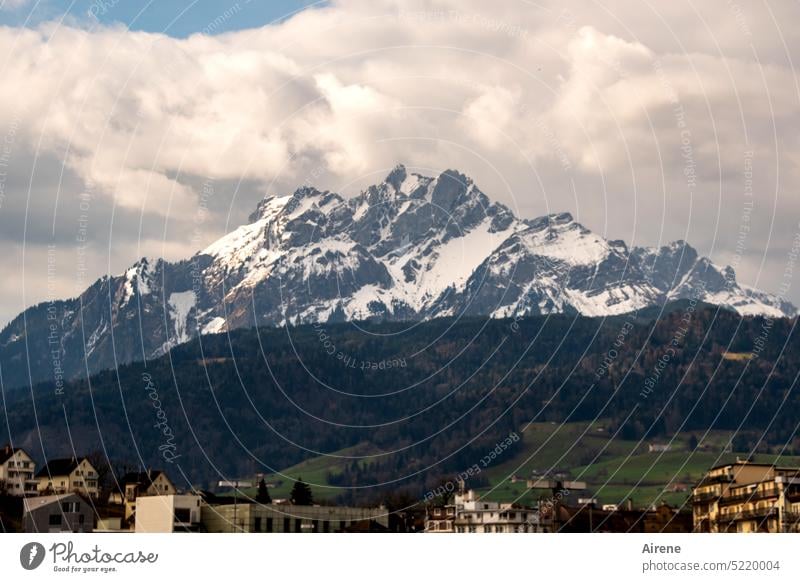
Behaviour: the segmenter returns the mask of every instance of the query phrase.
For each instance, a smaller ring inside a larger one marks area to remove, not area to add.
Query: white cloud
[[[19,126],[15,149],[41,158],[35,170],[59,175],[64,170],[95,186],[96,195],[115,201],[119,208],[169,219],[159,240],[143,240],[140,248],[165,248],[173,258],[196,250],[184,235],[197,210],[198,185],[206,177],[257,185],[256,190],[290,188],[306,181],[351,192],[400,161],[434,171],[454,166],[476,177],[484,190],[528,215],[570,209],[591,228],[628,242],[654,244],[680,236],[725,258],[736,243],[742,211],[744,151],[753,149],[758,194],[746,260],[738,267],[748,281],[772,289],[783,266],[781,250],[795,229],[798,143],[790,128],[799,125],[798,86],[789,61],[800,45],[795,10],[733,12],[726,1],[664,7],[657,16],[639,2],[619,0],[602,9],[585,0],[534,6],[517,0],[487,4],[479,1],[340,0],[325,8],[304,12],[279,25],[212,37],[198,35],[182,40],[112,28],[87,30],[46,25],[35,31],[0,27],[0,133],[13,122]],[[121,271],[134,258],[135,244],[127,253],[115,251],[111,271]],[[250,210],[246,191],[233,203],[233,223]],[[687,182],[686,130],[697,180],[693,190]],[[211,230],[223,231],[228,208],[223,208]],[[29,173],[32,166],[16,166],[16,173]],[[767,275],[757,278],[764,257]]]

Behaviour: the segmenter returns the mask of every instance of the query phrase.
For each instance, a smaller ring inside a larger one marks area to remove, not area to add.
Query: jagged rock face
[[[78,298],[30,308],[0,332],[0,362],[6,387],[53,379],[57,372],[67,378],[166,353],[172,347],[201,334],[217,333],[239,327],[369,319],[416,320],[465,314],[504,317],[570,312],[590,316],[614,315],[688,298],[730,307],[744,314],[795,315],[794,306],[767,294],[738,285],[732,269],[717,267],[682,240],[657,249],[628,247],[622,241],[608,241],[586,229],[565,212],[526,221],[515,216],[507,207],[492,201],[466,176],[450,169],[437,177],[419,176],[398,165],[385,180],[349,201],[337,194],[305,187],[288,196],[264,198],[250,217],[251,221],[180,264],[142,259],[121,276],[99,280]]]

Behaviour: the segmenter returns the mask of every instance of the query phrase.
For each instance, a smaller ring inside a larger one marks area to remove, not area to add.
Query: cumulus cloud
[[[721,262],[730,262],[741,233],[747,159],[751,159],[756,197],[739,271],[747,282],[768,289],[776,288],[786,260],[783,253],[798,227],[797,160],[798,86],[791,59],[800,45],[796,15],[788,7],[742,8],[722,0],[697,6],[677,1],[655,12],[638,2],[619,0],[602,7],[584,0],[533,5],[521,0],[500,1],[489,8],[481,1],[338,0],[323,8],[305,11],[277,25],[211,37],[199,34],[184,40],[115,28],[44,25],[34,30],[1,28],[0,135],[14,127],[10,182],[0,203],[0,225],[54,223],[52,232],[30,228],[15,248],[33,247],[26,260],[40,260],[42,247],[58,237],[67,249],[73,239],[81,192],[92,190],[93,275],[120,272],[141,253],[184,257],[245,218],[260,195],[311,183],[352,194],[398,162],[432,173],[453,166],[475,177],[485,191],[528,216],[569,209],[594,231],[635,244],[657,244],[684,237]],[[203,242],[186,237],[198,212],[203,181],[211,179],[222,185],[212,201]],[[1,259],[7,267],[24,263],[20,250]]]

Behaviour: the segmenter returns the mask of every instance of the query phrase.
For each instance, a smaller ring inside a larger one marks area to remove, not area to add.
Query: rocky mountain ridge
[[[421,176],[398,165],[384,180],[351,199],[305,186],[287,196],[270,196],[261,201],[248,222],[183,262],[141,259],[119,277],[103,277],[77,298],[29,308],[0,332],[0,361],[6,387],[76,376],[159,356],[196,336],[252,326],[276,326],[375,319],[412,321],[459,315],[501,317],[564,313],[597,316],[617,315],[688,298],[733,309],[744,315],[795,316],[796,310],[790,303],[737,283],[733,269],[715,265],[682,240],[660,248],[628,247],[623,241],[609,241],[582,226],[565,212],[531,220],[519,218],[507,207],[488,198],[469,177],[450,169],[435,177]]]

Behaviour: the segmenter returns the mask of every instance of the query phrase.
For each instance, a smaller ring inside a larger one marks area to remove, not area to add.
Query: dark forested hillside
[[[374,485],[420,488],[445,474],[470,466],[495,444],[530,421],[560,422],[604,418],[624,438],[661,437],[680,431],[713,428],[740,430],[738,448],[755,446],[762,435],[765,443],[789,444],[787,452],[800,450],[794,443],[800,408],[796,379],[800,364],[800,348],[793,319],[742,318],[734,313],[682,303],[660,319],[541,317],[518,320],[438,320],[422,323],[312,325],[286,329],[253,329],[202,337],[154,361],[126,366],[66,386],[60,395],[51,383],[7,393],[0,428],[39,459],[77,451],[105,449],[114,460],[169,468],[178,481],[203,485],[224,478],[282,469],[306,458],[368,444],[369,457],[353,464],[356,469],[338,478],[336,485],[363,487]]]

